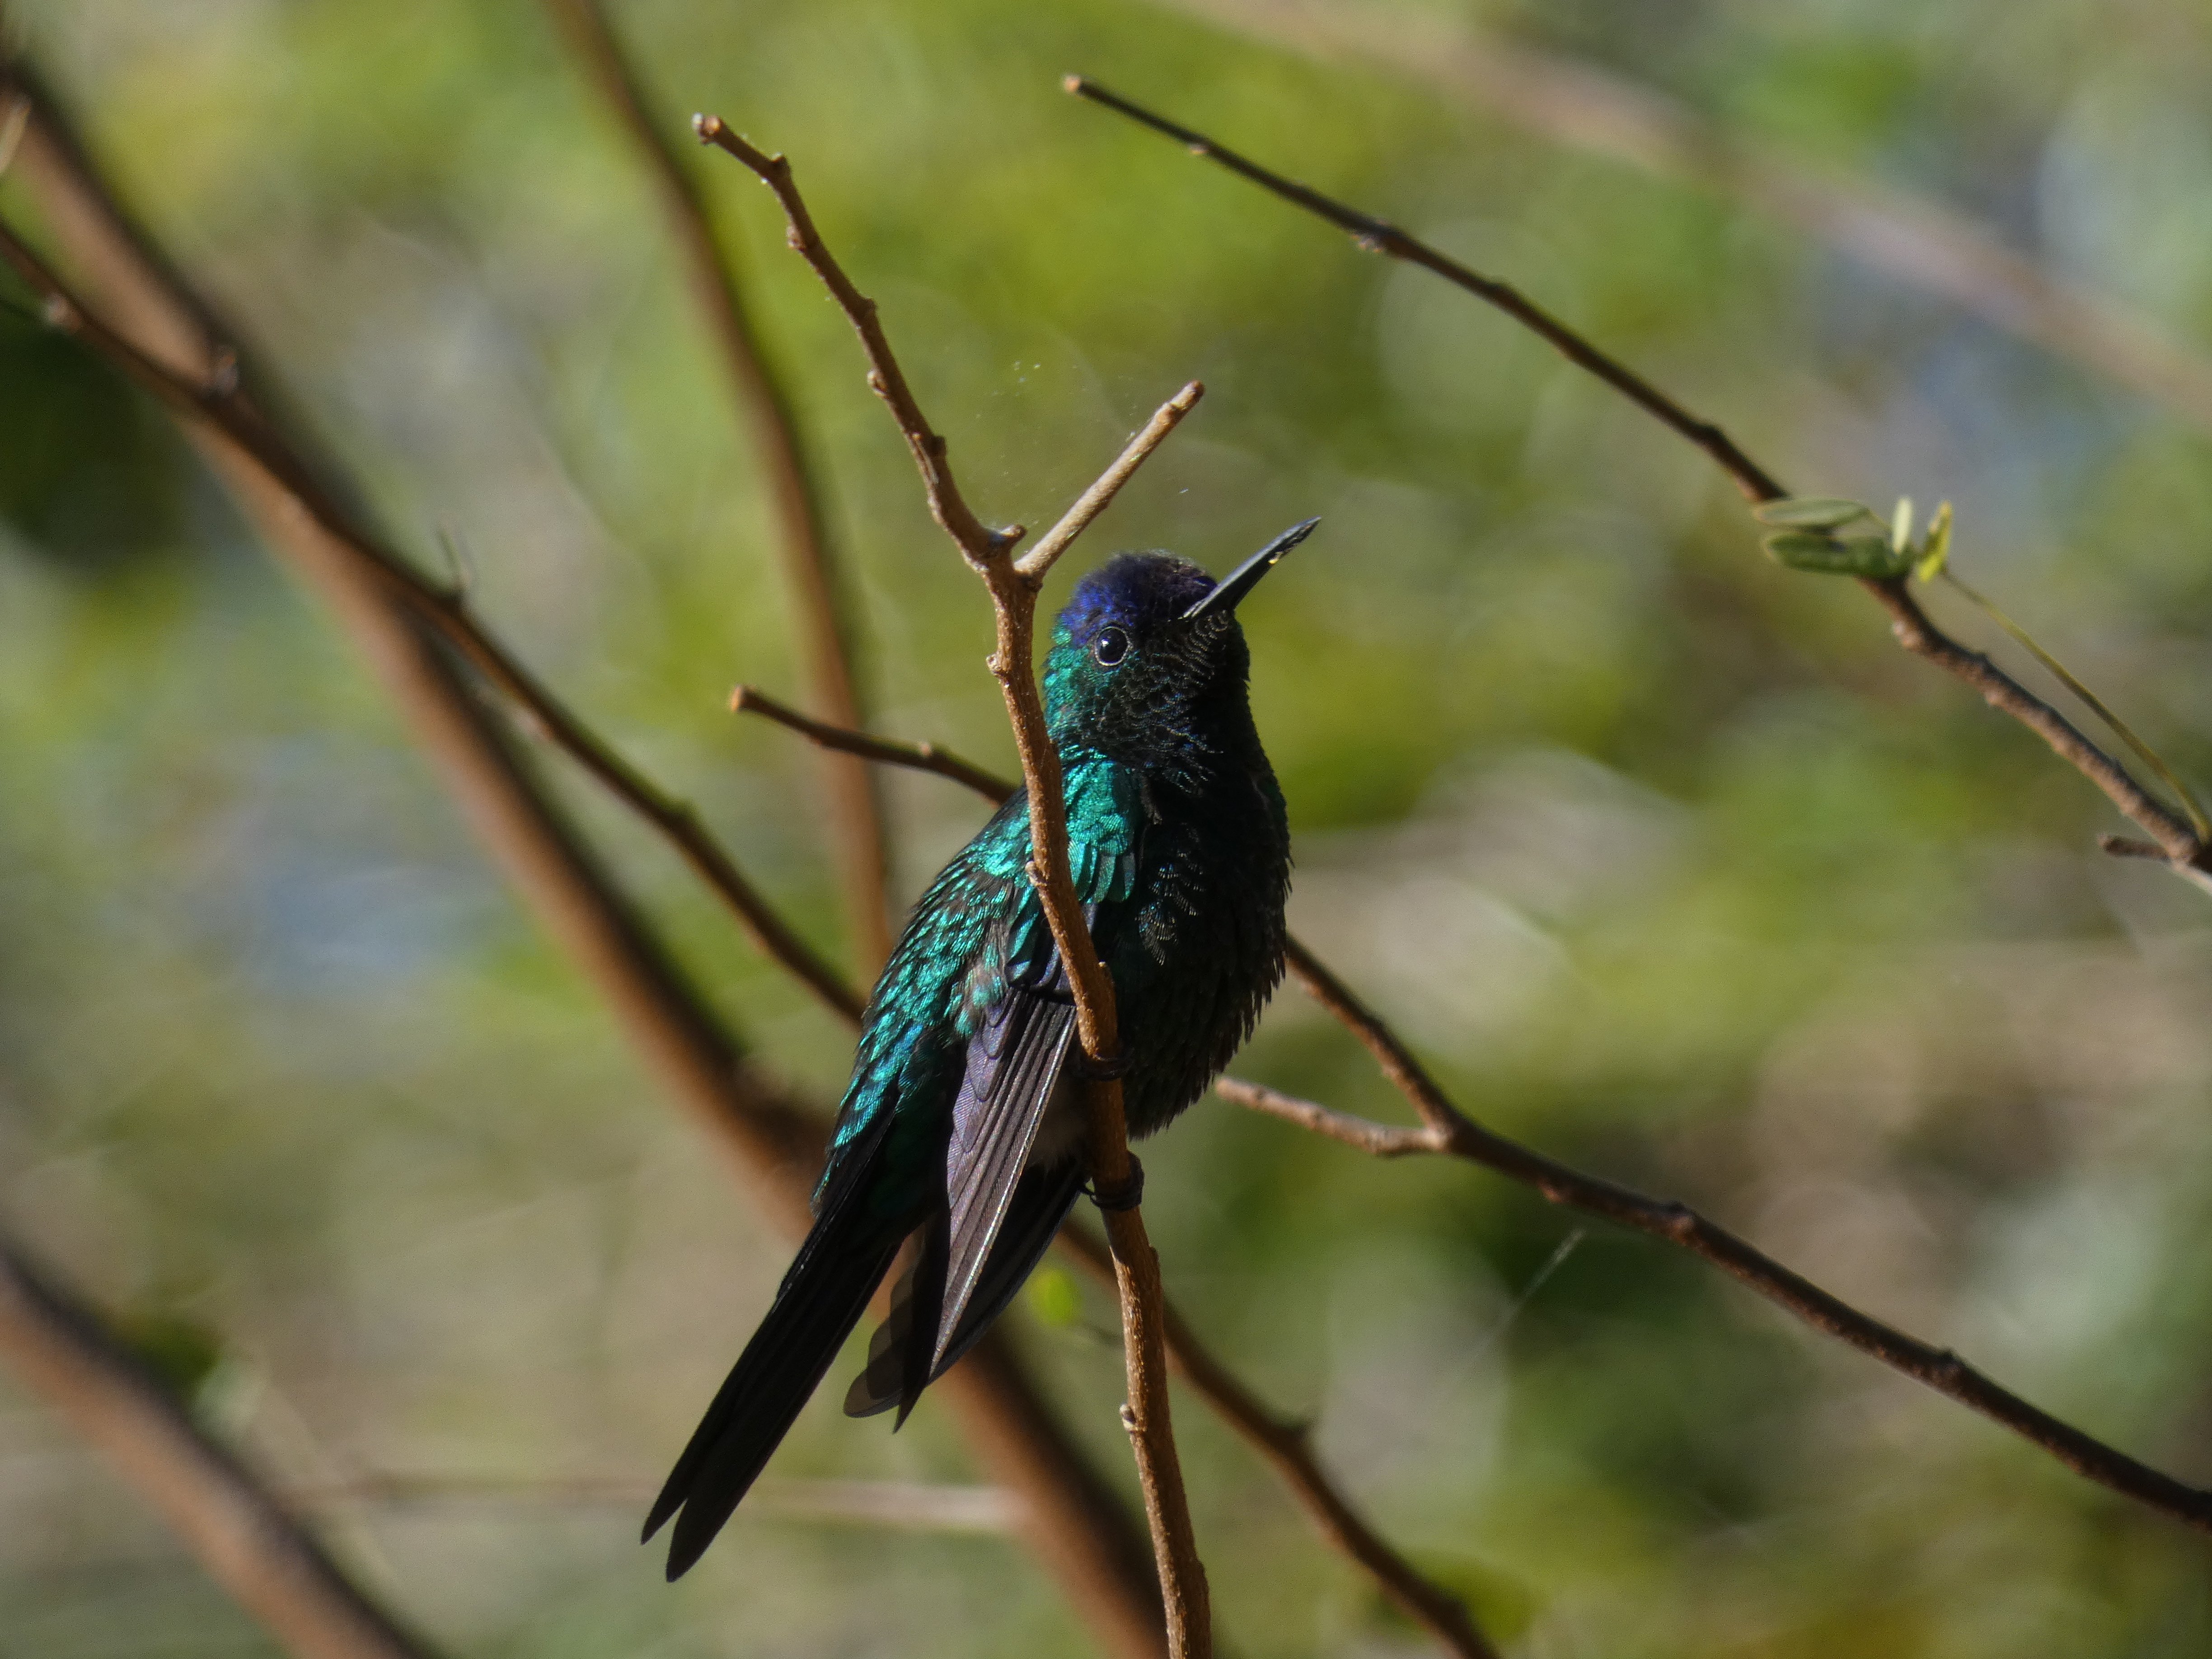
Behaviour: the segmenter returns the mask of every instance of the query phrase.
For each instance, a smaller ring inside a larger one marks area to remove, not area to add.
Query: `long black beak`
[[[1214,612],[1232,611],[1276,562],[1311,533],[1321,520],[1316,516],[1283,532],[1223,579],[1210,592],[1193,604],[1182,616],[1188,622]]]

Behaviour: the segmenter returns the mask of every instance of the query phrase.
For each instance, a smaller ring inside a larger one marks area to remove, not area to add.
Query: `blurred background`
[[[1300,864],[1291,924],[1391,1015],[1486,1121],[1589,1169],[1694,1201],[1802,1272],[2185,1480],[2212,1480],[2212,899],[2091,839],[2124,824],[2033,738],[1896,646],[1862,593],[1767,562],[1733,490],[1701,457],[1498,317],[1058,89],[1089,73],[1510,279],[1729,429],[1800,491],[1957,504],[1957,563],[2195,777],[2212,776],[2212,14],[2188,5],[1664,0],[1332,8],[817,0],[805,6],[635,0],[611,12],[670,129],[702,108],[793,158],[823,229],[883,316],[983,516],[1047,523],[1162,398],[1194,376],[1210,396],[1055,578],[1048,604],[1114,547],[1168,546],[1219,568],[1311,513],[1324,530],[1246,606],[1258,719],[1289,798]],[[719,1547],[672,1590],[635,1522],[787,1260],[497,878],[330,621],[272,566],[156,409],[15,310],[0,316],[0,1216],[115,1314],[313,1515],[343,1558],[455,1656],[1084,1654],[1089,1640],[988,1502],[961,1528],[889,1528],[821,1511],[827,1480],[968,1485],[979,1478],[939,1407],[895,1437],[818,1399]],[[577,708],[685,796],[825,950],[847,951],[812,754],[722,708],[732,682],[804,693],[758,471],[635,155],[526,0],[29,0],[13,23],[128,200],[259,348],[399,542],[434,569],[464,548],[482,611]],[[1701,1264],[1456,1164],[1388,1164],[1209,1101],[1145,1152],[1170,1290],[1275,1403],[1317,1419],[1320,1449],[1380,1525],[1528,1656],[2174,1656],[2212,1646],[2206,1542],[1777,1312]],[[692,155],[821,455],[880,727],[1012,767],[977,585],[927,519],[906,452],[763,192],[728,158]],[[45,1406],[0,1374],[0,1654],[249,1656],[276,1650]],[[1177,1412],[1224,1648],[1244,1656],[1428,1652],[1240,1446],[1188,1399]],[[574,805],[764,1061],[828,1097],[850,1043],[637,826],[577,787]],[[1012,1322],[1100,1463],[1129,1492],[1111,1304],[1055,1273]],[[1275,1085],[1395,1121],[1403,1109],[1344,1033],[1287,990],[1239,1068]],[[2057,343],[1989,280],[1946,292],[1895,225],[2007,247],[2096,304],[2118,332]],[[951,784],[890,777],[903,901],[983,815]],[[1607,110],[1612,95],[1722,135],[1733,185]],[[1776,213],[1773,175],[1904,216],[1817,228]],[[1938,589],[1936,613],[2045,686],[1990,624]],[[1483,71],[1501,41],[1570,78]]]

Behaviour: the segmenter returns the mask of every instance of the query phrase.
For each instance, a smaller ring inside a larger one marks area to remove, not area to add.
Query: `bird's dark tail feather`
[[[641,1534],[647,1541],[680,1508],[668,1558],[667,1576],[672,1582],[693,1565],[731,1516],[813,1392],[891,1265],[900,1239],[882,1243],[875,1228],[862,1233],[859,1206],[837,1206],[817,1223],[779,1290],[775,1301],[712,1403],[654,1503]]]
[[[1061,1167],[1029,1170],[1018,1185],[1003,1226],[988,1256],[967,1306],[952,1331],[940,1334],[938,1318],[921,1310],[927,1295],[915,1285],[924,1263],[919,1260],[894,1291],[890,1315],[873,1334],[866,1368],[852,1383],[843,1407],[848,1416],[865,1418],[898,1406],[902,1422],[926,1382],[942,1376],[966,1353],[1014,1297],[1043,1255],[1079,1193],[1084,1170],[1079,1159]],[[920,1375],[920,1358],[941,1344],[944,1350],[925,1376]],[[916,1328],[930,1334],[917,1342]]]

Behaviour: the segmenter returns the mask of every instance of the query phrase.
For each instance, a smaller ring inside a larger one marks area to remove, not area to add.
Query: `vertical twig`
[[[771,501],[783,562],[799,606],[805,671],[817,713],[833,723],[854,727],[866,724],[855,667],[852,608],[829,532],[823,496],[788,391],[770,364],[748,309],[734,250],[715,236],[698,188],[659,123],[650,116],[635,74],[595,0],[544,0],[547,9],[647,167],[698,309],[709,327],[749,425]],[[824,766],[842,882],[862,981],[872,981],[892,947],[888,842],[881,792],[872,768],[852,757],[830,757]]]
[[[1170,1356],[1177,1372],[1237,1434],[1264,1457],[1292,1491],[1330,1544],[1364,1569],[1400,1610],[1428,1630],[1459,1659],[1496,1659],[1496,1650],[1474,1622],[1464,1602],[1425,1577],[1355,1511],[1313,1455],[1310,1425],[1277,1414],[1206,1347],[1171,1302],[1162,1303]],[[1093,1277],[1109,1285],[1115,1282],[1115,1267],[1108,1252],[1079,1227],[1063,1226],[1059,1243]]]
[[[246,1462],[202,1431],[176,1397],[103,1328],[101,1321],[49,1270],[34,1266],[16,1245],[0,1238],[0,1354],[21,1382],[46,1400],[162,1516],[217,1583],[297,1659],[432,1659],[433,1650],[351,1581]]]
[[[712,115],[695,122],[699,136],[737,157],[772,188],[787,216],[789,240],[840,304],[860,337],[870,366],[869,384],[888,404],[917,462],[933,515],[986,584],[996,618],[996,641],[989,666],[1000,685],[1021,758],[1030,819],[1033,881],[1074,991],[1079,1036],[1086,1055],[1102,1060],[1119,1052],[1113,988],[1082,920],[1069,869],[1061,769],[1047,730],[1033,665],[1036,597],[1051,559],[1061,552],[1202,393],[1194,382],[1170,401],[1040,550],[1047,556],[1018,566],[1012,552],[1024,532],[988,529],[962,496],[948,464],[946,441],[928,424],[884,336],[873,302],[860,294],[823,243],[783,157],[757,149]],[[1203,1659],[1212,1652],[1209,1595],[1194,1538],[1171,1428],[1159,1268],[1137,1206],[1107,1213],[1120,1293],[1129,1392],[1125,1411],[1152,1532],[1171,1656]],[[1108,1079],[1086,1084],[1091,1176],[1100,1192],[1127,1191],[1133,1177],[1120,1082]]]

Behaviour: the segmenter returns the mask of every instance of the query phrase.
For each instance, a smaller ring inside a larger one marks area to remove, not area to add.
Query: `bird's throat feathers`
[[[1047,720],[1057,748],[1088,750],[1137,764],[1176,767],[1255,743],[1247,696],[1249,654],[1235,615],[1225,611],[1188,621],[1184,613],[1213,588],[1214,579],[1195,564],[1164,552],[1121,554],[1083,579],[1058,618],[1043,677]]]

